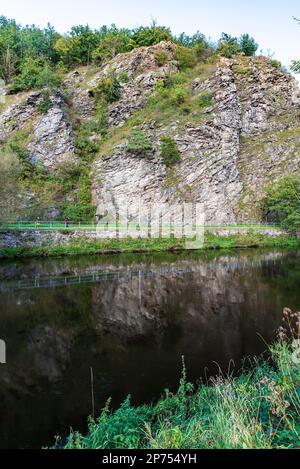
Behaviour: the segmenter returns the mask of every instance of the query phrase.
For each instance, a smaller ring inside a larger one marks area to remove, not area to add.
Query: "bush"
[[[179,70],[185,70],[189,68],[193,68],[196,64],[196,60],[195,51],[192,49],[187,48],[183,46],[178,46],[176,49],[174,56],[175,60],[178,62],[178,66]]]
[[[47,88],[51,90],[57,88],[60,84],[60,79],[59,75],[55,73],[48,62],[42,59],[27,58],[22,64],[20,74],[14,78],[11,87],[11,91],[15,93],[17,92],[30,90],[31,89],[40,89]]]
[[[6,221],[15,219],[19,213],[21,213],[24,208],[23,206],[24,202],[24,195],[22,192],[20,185],[20,180],[23,171],[18,156],[10,151],[5,149],[0,149],[0,223]]]
[[[174,139],[168,136],[163,136],[161,139],[160,149],[160,153],[165,165],[168,167],[171,167],[180,161],[181,161],[181,156],[176,143]]]
[[[113,103],[119,100],[121,96],[122,87],[120,82],[118,78],[114,73],[112,75],[102,79],[95,89],[93,91],[96,100],[100,100],[104,99],[107,103]]]
[[[218,48],[219,55],[229,58],[238,53],[242,53],[247,56],[254,56],[258,48],[258,45],[252,37],[248,34],[244,34],[238,39],[229,35],[223,32],[220,41],[219,39]]]
[[[229,35],[225,33],[222,33],[222,36],[219,42],[218,49],[218,53],[222,56],[228,58],[230,58],[234,55],[240,52],[241,52],[241,48],[238,42],[238,39]]]
[[[144,132],[137,130],[133,130],[131,134],[127,144],[127,151],[137,154],[144,154],[148,155],[152,152],[153,146],[150,140],[147,139],[144,133]]]
[[[5,145],[9,153],[12,153],[17,156],[20,162],[22,169],[22,175],[24,178],[32,174],[33,166],[29,159],[28,142],[29,141],[27,133],[20,131],[16,131],[7,141]]]
[[[118,75],[118,79],[120,83],[124,84],[129,82],[129,80],[130,80],[127,72],[123,71],[121,71]]]
[[[270,62],[273,67],[277,69],[281,69],[282,65],[281,64],[278,60],[272,59],[274,60],[270,60],[272,61]]]
[[[266,191],[266,195],[262,202],[262,211],[264,219],[272,222],[284,224],[284,227],[294,229],[299,226],[300,214],[300,179],[293,176],[288,176],[269,186]]]
[[[89,417],[88,434],[84,435],[72,431],[66,442],[62,439],[57,440],[58,444],[63,444],[66,449],[144,449],[155,449],[166,450],[192,448],[197,449],[299,449],[299,367],[293,364],[293,350],[288,341],[275,343],[270,350],[272,360],[268,360],[263,357],[253,360],[253,365],[242,370],[237,377],[226,376],[222,373],[215,378],[208,380],[207,384],[200,383],[197,387],[187,381],[185,367],[177,392],[166,390],[157,403],[135,407],[130,402],[129,397],[116,411],[110,408],[110,398],[97,421]]]
[[[165,51],[161,50],[158,50],[155,55],[155,60],[156,64],[160,67],[164,66],[168,61],[168,55]]]
[[[76,140],[75,145],[76,149],[76,153],[82,161],[91,162],[99,150],[99,146],[98,142],[94,141],[91,136],[91,129],[89,124],[83,124],[80,128]]]
[[[47,114],[49,110],[50,110],[52,106],[52,102],[50,96],[49,90],[43,90],[42,93],[41,99],[37,106],[37,110],[43,114]]]
[[[154,23],[149,27],[140,27],[134,30],[131,39],[132,47],[151,46],[157,44],[163,41],[173,41],[173,37],[169,28],[158,26]]]
[[[209,107],[213,105],[213,95],[209,92],[205,92],[201,94],[198,99],[198,104],[201,109],[204,108]]]
[[[250,37],[249,34],[245,34],[241,36],[239,43],[241,49],[243,53],[247,56],[254,56],[258,48],[258,44],[255,42],[254,38]]]
[[[72,222],[86,222],[88,223],[95,222],[95,219],[97,207],[91,204],[83,205],[79,204],[77,205],[71,204],[73,205],[66,205],[63,211],[63,216],[67,218]]]

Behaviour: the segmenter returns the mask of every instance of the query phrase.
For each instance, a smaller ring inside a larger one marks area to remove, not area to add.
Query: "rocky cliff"
[[[218,58],[183,71],[176,57],[174,43],[163,42],[155,46],[137,49],[127,54],[121,54],[99,68],[83,67],[68,74],[60,90],[53,93],[47,114],[39,112],[42,95],[38,92],[7,95],[0,116],[0,140],[2,145],[17,132],[24,131],[28,137],[27,147],[31,164],[42,163],[53,175],[61,162],[76,165],[81,162],[75,143],[80,126],[92,123],[97,115],[97,101],[94,91],[104,79],[113,75],[122,76],[120,97],[107,106],[106,136],[93,127],[88,138],[99,145],[90,165],[92,199],[94,204],[111,208],[129,203],[133,206],[139,203],[146,207],[153,203],[198,202],[204,204],[207,222],[217,223],[260,220],[259,202],[267,184],[285,174],[300,173],[300,91],[293,77],[279,68],[277,63],[263,57],[236,56],[232,59]],[[172,168],[165,166],[160,151],[160,139],[167,134],[176,142],[181,158]],[[134,129],[141,131],[152,145],[151,154],[128,152],[128,140]],[[157,59],[158,53],[163,53],[163,65]]]

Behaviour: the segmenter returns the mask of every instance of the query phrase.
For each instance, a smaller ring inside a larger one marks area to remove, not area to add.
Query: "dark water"
[[[2,448],[21,447],[36,447],[53,444],[55,435],[68,435],[70,427],[86,431],[86,417],[92,413],[91,394],[91,367],[94,375],[94,389],[97,415],[109,396],[113,398],[112,403],[115,407],[130,393],[135,404],[148,402],[159,397],[164,388],[176,389],[182,369],[181,357],[184,356],[190,380],[195,380],[208,374],[217,374],[219,365],[226,373],[230,360],[234,360],[236,369],[240,368],[242,357],[259,354],[265,350],[265,345],[259,334],[267,341],[271,341],[280,322],[283,307],[300,308],[300,252],[274,252],[253,250],[226,254],[136,255],[0,262],[0,338],[7,342],[7,365],[0,365],[0,444]]]

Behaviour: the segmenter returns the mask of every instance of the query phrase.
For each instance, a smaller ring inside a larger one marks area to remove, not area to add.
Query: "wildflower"
[[[260,382],[260,384],[264,385],[268,383],[269,381],[270,380],[266,377],[264,377]]]

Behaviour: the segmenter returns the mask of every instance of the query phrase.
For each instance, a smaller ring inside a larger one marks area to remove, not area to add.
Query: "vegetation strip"
[[[163,238],[155,239],[133,239],[129,238],[123,239],[87,240],[89,239],[82,237],[68,244],[64,245],[33,247],[8,247],[0,248],[0,258],[5,259],[14,258],[37,257],[53,257],[77,255],[88,255],[131,252],[142,252],[181,251],[185,250],[185,245],[186,239]],[[299,247],[299,241],[296,237],[287,235],[273,236],[269,236],[254,232],[225,236],[221,236],[210,234],[206,234],[203,250],[214,249],[229,249],[253,247],[271,247],[282,248],[286,247],[295,248]]]
[[[270,349],[272,362],[262,358],[254,361],[250,371],[244,370],[238,378],[230,376],[226,378],[221,374],[207,383],[202,383],[197,387],[188,382],[185,366],[178,391],[174,393],[167,390],[157,403],[138,407],[131,406],[129,396],[118,410],[111,412],[109,399],[98,420],[89,417],[87,436],[73,431],[66,441],[57,438],[56,447],[63,447],[67,449],[231,449],[265,449],[278,448],[293,449],[300,448],[300,371],[298,355],[287,341],[275,343]],[[296,313],[296,318],[300,319],[300,313]],[[282,328],[281,335],[285,333]]]

